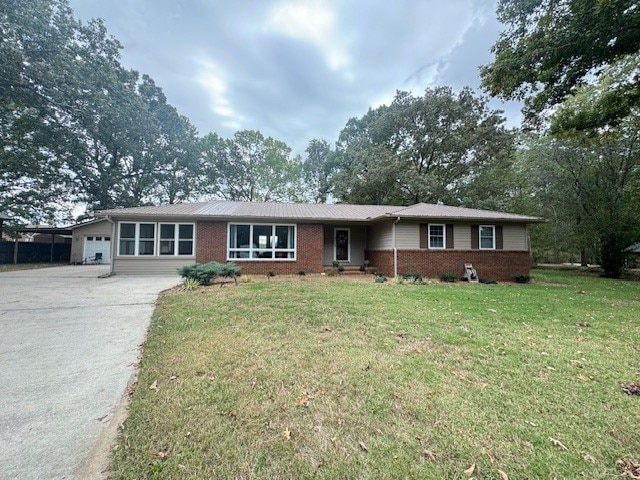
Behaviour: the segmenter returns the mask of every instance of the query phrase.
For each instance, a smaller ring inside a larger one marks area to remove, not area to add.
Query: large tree
[[[481,68],[482,84],[491,94],[505,99],[526,100],[525,118],[536,126],[543,118],[539,115],[563,101],[580,86],[592,81],[610,67],[618,67],[632,61],[636,68],[630,70],[628,76],[609,88],[608,94],[598,99],[591,117],[574,117],[575,123],[564,125],[569,128],[578,128],[616,124],[640,106],[640,74],[638,70],[638,57],[633,55],[640,51],[640,7],[636,0],[500,0],[497,9],[498,19],[508,26],[491,49],[495,56],[493,63]]]
[[[486,167],[507,159],[513,149],[513,134],[504,127],[504,118],[499,111],[493,111],[488,108],[486,99],[475,96],[468,87],[455,94],[448,86],[427,90],[421,98],[406,92],[398,92],[390,105],[371,110],[361,118],[352,118],[342,131],[337,144],[338,165],[334,189],[335,196],[342,201],[361,203],[410,204],[420,202],[461,204],[468,187]]]
[[[309,143],[306,149],[307,156],[303,164],[303,178],[306,189],[306,196],[316,203],[327,203],[333,190],[332,179],[336,164],[336,155],[329,144],[326,140],[312,139]]]
[[[210,173],[210,180],[212,193],[227,200],[242,201],[299,201],[303,195],[301,183],[302,164],[299,156],[292,156],[290,148],[283,142],[263,135],[258,131],[244,130],[235,133],[232,139],[224,139],[215,134],[209,134],[203,140],[204,147],[203,154],[206,167]]]

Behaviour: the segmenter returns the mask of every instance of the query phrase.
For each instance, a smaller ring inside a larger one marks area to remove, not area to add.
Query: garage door
[[[102,263],[110,263],[110,236],[85,236],[84,257],[86,259],[90,259],[95,258],[96,253],[102,253]]]

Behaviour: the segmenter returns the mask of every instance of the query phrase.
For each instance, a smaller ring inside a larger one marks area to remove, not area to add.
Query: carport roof
[[[208,202],[189,203],[104,210],[96,213],[97,217],[150,217],[159,218],[166,217],[231,218],[282,219],[336,221],[357,221],[364,222],[388,218],[396,218],[456,220],[477,220],[535,223],[545,221],[538,217],[483,210],[422,203],[410,206],[331,204],[310,204],[263,202],[212,201]]]
[[[32,227],[23,227],[15,229],[17,232],[26,233],[38,233],[42,234],[63,235],[72,235],[72,231],[70,228],[52,227],[46,226],[48,227],[42,227],[34,226]]]

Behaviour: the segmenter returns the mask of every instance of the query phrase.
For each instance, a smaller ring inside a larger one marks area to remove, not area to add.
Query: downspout
[[[397,257],[396,236],[396,224],[400,221],[401,217],[399,215],[396,220],[393,222],[392,227],[392,246],[393,250],[394,266],[394,278],[398,276],[397,266],[398,262],[397,261]]]
[[[116,223],[111,219],[109,215],[106,215],[105,217],[107,221],[111,223],[112,226],[111,229],[110,256],[110,268],[109,275],[113,275],[114,273],[115,252],[116,238]]]

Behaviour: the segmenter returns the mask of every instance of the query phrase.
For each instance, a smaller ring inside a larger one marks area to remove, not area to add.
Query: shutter
[[[424,249],[428,248],[429,235],[428,230],[428,224],[420,224],[419,233],[419,248]]]
[[[453,224],[446,224],[446,248],[449,249],[453,249],[454,247],[454,228]]]
[[[503,248],[503,227],[500,225],[496,225],[495,228],[495,237],[496,235],[495,241],[496,249],[502,250]]]
[[[471,225],[471,248],[474,249],[479,249],[479,225]]]

